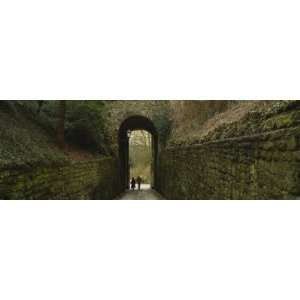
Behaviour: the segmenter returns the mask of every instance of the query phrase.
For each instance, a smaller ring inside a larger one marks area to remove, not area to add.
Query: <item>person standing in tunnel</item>
[[[131,182],[131,188],[134,192],[136,186],[136,182],[134,177],[132,177]]]
[[[137,178],[138,189],[140,192],[141,188],[142,178],[139,176]]]

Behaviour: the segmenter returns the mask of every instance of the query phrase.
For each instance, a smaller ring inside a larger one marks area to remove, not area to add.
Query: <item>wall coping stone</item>
[[[261,141],[266,140],[271,137],[273,141],[274,140],[282,138],[284,136],[290,136],[294,134],[300,134],[300,126],[295,126],[297,127],[286,128],[282,129],[274,130],[267,132],[246,136],[242,136],[211,141],[207,142],[191,144],[180,144],[169,146],[166,147],[165,150],[174,150],[180,148],[180,149],[189,148],[198,148],[206,146],[223,144],[241,142],[246,142]]]

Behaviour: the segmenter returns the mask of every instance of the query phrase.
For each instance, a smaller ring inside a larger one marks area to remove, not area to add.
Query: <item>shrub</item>
[[[106,153],[107,151],[105,146],[103,112],[103,105],[102,101],[87,101],[82,100],[78,101],[66,101],[65,137],[67,143],[72,144],[81,148],[94,152]],[[58,117],[59,101],[55,100],[47,101],[36,100],[32,101],[20,101],[22,106],[28,114],[28,116],[45,129],[55,138],[56,134],[58,123]]]
[[[94,152],[99,152],[106,153],[104,130],[103,111],[103,105],[101,101],[67,101],[67,108],[65,128],[65,134],[67,142],[74,144]]]

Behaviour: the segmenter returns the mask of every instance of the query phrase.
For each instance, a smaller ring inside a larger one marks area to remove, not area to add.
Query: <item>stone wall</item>
[[[26,167],[28,168],[13,167],[0,170],[0,199],[113,199],[121,192],[120,187],[118,165],[116,160],[108,157],[89,161],[71,162],[61,165]]]
[[[169,199],[294,199],[300,197],[300,114],[299,103],[295,103],[294,107],[290,107],[285,111],[271,115],[259,116],[249,115],[247,120],[241,120],[239,124],[232,124],[222,128],[218,128],[215,133],[201,143],[193,145],[169,146],[160,154],[159,172],[159,191]]]
[[[169,101],[165,101],[145,100],[142,101],[138,100],[122,101],[118,100],[112,100],[108,101],[104,101],[106,109],[106,116],[105,120],[106,126],[106,135],[113,154],[117,156],[119,152],[118,145],[118,134],[121,124],[127,119],[134,116],[139,116],[144,117],[152,121],[157,130],[159,131],[160,127],[157,121],[161,115],[167,114],[169,110]]]

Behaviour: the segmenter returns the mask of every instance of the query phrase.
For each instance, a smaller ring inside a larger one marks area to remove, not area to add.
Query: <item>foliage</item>
[[[1,101],[0,102],[0,108],[1,110],[14,115],[16,116],[17,112],[16,107],[16,103],[17,105],[18,101],[11,101],[7,100],[3,100]]]
[[[145,131],[139,130],[132,133],[130,140],[129,153],[130,175],[131,177],[135,177],[141,176],[144,183],[151,183],[151,165],[152,159],[151,138],[151,134]]]
[[[42,128],[36,125],[36,123],[26,117],[22,109],[16,101],[11,101],[11,103],[1,103],[0,108],[0,167],[11,166],[30,166],[42,163],[45,164],[59,164],[66,161],[67,157],[55,147],[55,139]]]
[[[58,109],[59,101],[53,100],[49,101],[35,100],[31,100],[29,101],[19,101],[19,106],[21,106],[23,110],[30,119],[48,131],[48,133],[52,133],[54,135],[57,127],[58,117]]]
[[[92,151],[106,153],[104,130],[103,110],[103,106],[102,102],[98,101],[69,101],[67,108],[65,133],[66,135],[66,140],[70,143],[80,146],[85,149]]]
[[[57,147],[57,138],[56,134],[58,121],[58,115],[59,101],[6,101],[0,101],[0,168],[4,166],[18,166],[22,165],[27,166],[41,164],[59,164],[69,159],[67,155]],[[71,150],[70,156],[82,157],[89,152],[106,153],[107,152],[105,144],[103,114],[103,106],[101,101],[67,101],[67,109],[65,127],[66,138]],[[79,148],[81,147],[83,153]]]
[[[106,153],[105,139],[104,134],[103,107],[102,101],[89,101],[81,100],[79,101],[66,101],[65,139],[67,143],[74,145],[89,151],[96,152]],[[54,100],[48,101],[38,100],[36,101],[20,101],[20,103],[27,112],[29,117],[54,136],[56,134],[59,117],[58,113],[59,109],[59,101]]]

